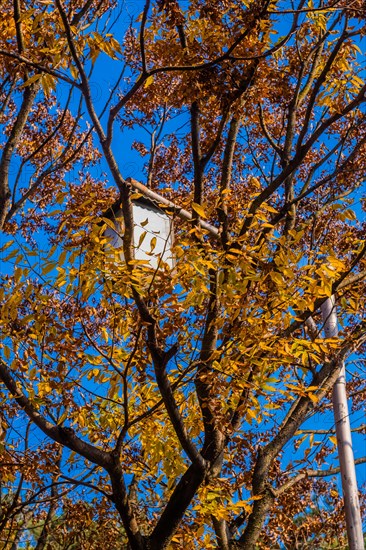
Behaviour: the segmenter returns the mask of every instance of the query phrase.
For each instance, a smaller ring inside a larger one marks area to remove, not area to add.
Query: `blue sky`
[[[143,165],[146,159],[142,159],[139,153],[131,147],[134,140],[148,141],[149,136],[145,131],[136,127],[132,129],[124,129],[120,132],[115,132],[113,148],[123,176],[136,178],[144,183],[146,176],[143,169]],[[97,111],[101,111],[104,107],[105,102],[108,97],[110,87],[116,76],[114,72],[115,63],[102,53],[96,63],[91,81],[92,93]],[[117,30],[122,36],[124,29],[130,24],[130,16],[134,17],[143,10],[143,2],[131,2],[124,3],[128,11],[118,23]],[[333,429],[334,423],[330,410],[326,415],[317,414],[307,421],[301,429],[312,428]],[[357,433],[354,437],[355,458],[366,455],[366,449],[365,436]],[[103,160],[93,171],[93,175],[98,177],[104,173],[109,173],[106,164]],[[66,100],[68,90],[66,85],[61,84],[58,99],[62,102]],[[357,425],[365,421],[364,414],[358,413],[352,417],[352,425]],[[366,473],[363,465],[357,469],[360,483],[366,481]],[[41,234],[37,237],[40,250],[47,247],[45,235]],[[285,454],[285,461],[295,458],[291,448],[292,444],[288,444]],[[1,268],[2,273],[11,273],[13,266],[13,261],[8,264],[3,264]],[[73,181],[77,176],[76,171],[67,175],[68,181]],[[79,102],[76,92],[71,103],[75,105]],[[327,440],[328,435],[316,436],[316,440]],[[352,358],[351,356],[347,369],[352,370]],[[7,239],[1,235],[2,243]],[[282,30],[286,31],[286,23]],[[95,389],[91,382],[90,388]],[[334,456],[334,464],[336,464],[336,457]],[[306,443],[304,441],[301,451]],[[15,163],[13,169],[15,174]],[[358,209],[360,215],[362,210]]]

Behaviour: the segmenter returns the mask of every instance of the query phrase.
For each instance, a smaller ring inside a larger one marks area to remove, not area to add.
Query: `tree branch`
[[[146,0],[142,16],[140,31],[140,35],[139,39],[140,43],[140,49],[142,65],[142,73],[144,74],[147,72],[146,63],[145,42],[144,41],[144,32],[146,24],[147,18],[148,13],[150,5],[150,0]]]
[[[325,470],[321,470],[307,469],[299,473],[295,476],[291,478],[280,486],[274,490],[276,496],[280,496],[286,492],[292,487],[304,479],[309,478],[319,478],[332,476],[337,475],[340,471],[340,467],[334,467]],[[355,459],[354,464],[358,465],[366,463],[366,456],[361,458]]]
[[[33,405],[20,388],[13,378],[10,371],[3,360],[0,359],[0,377],[3,382],[15,399],[18,406],[24,410],[27,415],[40,430],[53,440],[67,447],[95,464],[104,467],[108,467],[111,463],[111,459],[108,453],[97,448],[82,440],[76,435],[72,429],[68,428],[63,428],[53,424],[46,420]]]
[[[39,89],[39,83],[35,83],[24,90],[22,102],[17,116],[12,128],[8,139],[3,149],[3,150],[0,162],[0,229],[2,229],[10,206],[11,194],[9,184],[9,170],[10,164],[14,151],[17,146],[31,110],[34,101]]]

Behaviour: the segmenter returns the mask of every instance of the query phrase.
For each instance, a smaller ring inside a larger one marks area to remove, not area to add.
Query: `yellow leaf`
[[[308,396],[312,401],[312,402],[316,403],[318,402],[318,398],[314,393],[310,392],[308,392]]]
[[[51,93],[55,88],[56,84],[56,79],[52,76],[48,74],[43,74],[41,77],[41,83],[43,91],[46,97],[49,97]]]
[[[146,236],[147,232],[145,230],[140,236],[139,241],[136,248],[140,248]]]
[[[337,444],[337,440],[336,436],[329,436],[329,439],[333,444],[334,445],[336,446]]]
[[[78,79],[78,72],[75,66],[73,65],[70,66],[70,71],[73,78],[76,80]]]
[[[68,411],[66,410],[61,416],[58,420],[57,423],[57,425],[62,425],[64,421],[65,421],[68,416]]]
[[[150,76],[146,79],[146,80],[144,84],[144,88],[146,88],[152,84],[154,80],[154,76],[152,75]]]
[[[55,263],[53,262],[49,262],[42,270],[42,274],[45,275],[51,272],[55,267]]]
[[[13,244],[14,244],[14,240],[10,240],[1,247],[1,251],[3,252],[4,251],[8,248]]]
[[[9,360],[10,358],[10,348],[8,346],[4,346],[3,350],[5,358]]]
[[[150,252],[153,252],[154,248],[155,249],[157,241],[157,238],[155,237],[153,237],[150,242]]]
[[[248,414],[251,418],[256,419],[256,414],[252,409],[248,408],[247,412],[247,416]]]
[[[261,185],[259,180],[258,179],[258,178],[252,176],[250,179],[250,183],[255,187],[257,188],[261,188]]]
[[[276,391],[276,388],[267,384],[263,384],[261,387],[261,389],[269,391]]]
[[[264,202],[265,203],[262,203],[261,207],[266,210],[272,213],[276,213],[277,215],[278,211],[279,210],[277,210],[271,206]]]
[[[271,278],[275,283],[279,285],[283,285],[284,282],[282,277],[280,273],[276,272],[270,272],[269,274]]]
[[[36,74],[31,77],[21,85],[18,87],[21,88],[29,86],[33,83],[39,80],[42,76],[42,74],[38,73],[40,74]]]
[[[204,210],[202,206],[194,202],[192,204],[192,208],[199,216],[203,218],[207,218],[207,217]]]

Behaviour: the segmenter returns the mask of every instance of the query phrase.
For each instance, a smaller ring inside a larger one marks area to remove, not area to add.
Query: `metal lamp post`
[[[364,550],[363,534],[354,458],[352,443],[352,439],[346,391],[345,365],[343,360],[339,374],[339,376],[334,384],[332,397],[335,423],[340,467],[346,522],[348,541],[350,550]],[[324,330],[326,338],[338,337],[337,315],[334,295],[325,301],[321,307]]]

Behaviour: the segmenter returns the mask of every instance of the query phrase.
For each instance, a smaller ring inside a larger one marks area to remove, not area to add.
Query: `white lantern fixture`
[[[172,250],[173,242],[173,221],[171,217],[153,201],[145,197],[140,197],[132,200],[132,206],[134,226],[133,251],[135,260],[142,260],[154,270],[162,268],[165,263],[172,270],[174,263]],[[109,238],[110,244],[113,248],[122,248],[123,244],[123,229],[122,224],[118,221],[123,219],[121,209],[114,213],[115,226],[115,230],[108,226],[105,232],[105,236]],[[120,258],[124,261],[123,252]]]

